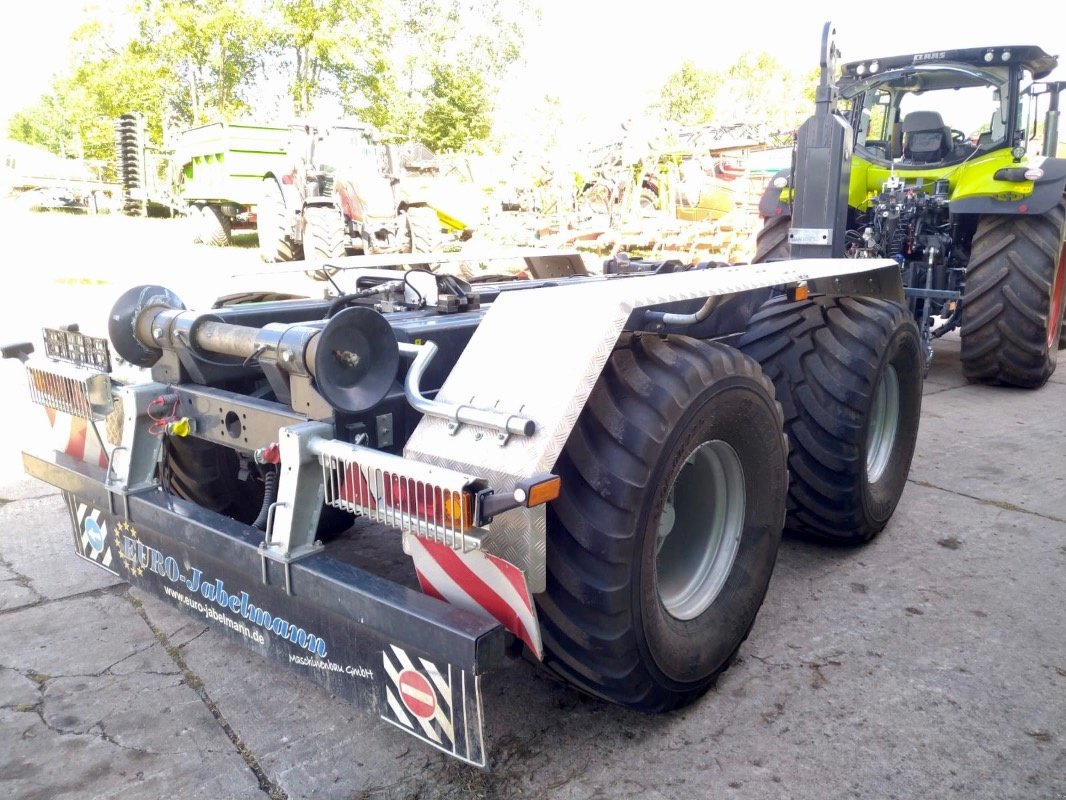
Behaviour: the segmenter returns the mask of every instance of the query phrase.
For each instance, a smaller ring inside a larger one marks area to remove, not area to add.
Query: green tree
[[[34,104],[14,115],[9,126],[10,138],[44,147],[58,154],[83,156],[90,159],[107,160],[113,157],[114,121],[119,114],[129,111],[141,111],[152,121],[151,131],[158,142],[161,135],[167,77],[154,58],[135,42],[124,41],[106,21],[95,19],[79,27],[71,38],[71,67],[53,81],[50,89]]]
[[[698,68],[691,60],[685,60],[680,68],[667,78],[661,90],[658,105],[663,119],[685,125],[698,125],[713,121],[715,109],[715,98],[721,78],[715,73]]]
[[[260,70],[269,35],[268,29],[253,5],[243,0],[146,0],[141,25],[141,35],[133,46],[152,55],[162,75],[178,78],[169,88],[168,96],[173,120],[189,124],[198,124],[215,119],[230,119],[249,110],[247,94]]]
[[[348,105],[346,109],[381,128],[409,139],[421,138],[432,149],[458,150],[484,143],[491,131],[491,119],[502,76],[520,57],[524,28],[536,15],[525,0],[401,0],[390,4],[386,20],[390,44],[373,87],[358,98],[365,106]],[[445,119],[461,127],[445,133]]]
[[[773,130],[794,128],[813,112],[813,95],[816,79],[811,85],[809,73],[805,75],[786,67],[773,56],[765,52],[747,51],[725,71],[716,99],[719,113],[724,116],[723,122],[763,123]]]
[[[389,32],[383,22],[382,6],[379,0],[274,0],[274,14],[270,34],[272,46],[289,76],[289,88],[293,112],[299,116],[313,113],[320,98],[336,96],[343,105],[350,94],[360,96],[375,89]]]
[[[432,69],[433,80],[428,92],[428,103],[417,129],[417,136],[427,147],[437,152],[454,152],[465,149],[471,144],[487,140],[491,132],[490,104],[483,74],[472,68],[461,65],[437,64]]]
[[[663,119],[686,125],[747,123],[765,125],[772,130],[792,129],[812,112],[814,92],[817,84],[817,69],[802,74],[786,67],[769,53],[748,51],[726,69],[717,72],[701,69],[688,60],[664,82],[656,106]]]
[[[147,118],[151,141],[163,145],[164,131],[255,112],[252,92],[262,93],[264,74],[286,86],[296,115],[312,114],[328,98],[341,110],[404,138],[427,137],[435,148],[456,149],[485,140],[501,74],[519,56],[523,25],[531,13],[525,0],[389,0],[243,0],[128,0],[130,6],[102,5],[72,37],[72,63],[38,102],[16,114],[9,127],[11,137],[62,153],[83,153],[90,158],[112,158],[114,120],[125,112],[140,112]]]

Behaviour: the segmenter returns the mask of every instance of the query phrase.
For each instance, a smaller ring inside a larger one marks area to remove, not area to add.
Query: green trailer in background
[[[285,157],[290,128],[282,126],[269,126],[244,122],[217,122],[186,130],[177,142],[173,161],[178,170],[176,189],[190,216],[196,221],[194,236],[198,241],[219,246],[227,245],[234,230],[254,231],[256,225],[255,208],[262,191],[263,176],[276,170]]]

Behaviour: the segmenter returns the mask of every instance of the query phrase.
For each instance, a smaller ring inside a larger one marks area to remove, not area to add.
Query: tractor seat
[[[916,162],[926,163],[939,161],[952,151],[951,130],[946,127],[940,114],[933,111],[917,111],[907,114],[903,121],[902,128],[904,142],[903,157]]]

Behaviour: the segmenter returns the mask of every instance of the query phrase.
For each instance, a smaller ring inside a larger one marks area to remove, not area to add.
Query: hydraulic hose
[[[265,471],[263,476],[264,480],[264,496],[260,511],[252,525],[259,530],[265,531],[269,514],[269,509],[277,499],[278,481],[277,467],[271,466],[269,470]]]

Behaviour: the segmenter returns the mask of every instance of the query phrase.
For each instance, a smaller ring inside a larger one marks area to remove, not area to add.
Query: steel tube
[[[477,408],[463,404],[445,403],[427,398],[421,393],[420,382],[429,364],[439,349],[431,340],[419,345],[399,343],[400,353],[414,359],[405,379],[405,395],[410,405],[421,413],[459,423],[471,424],[489,428],[504,433],[530,437],[536,430],[535,422],[528,418],[505,412]]]
[[[259,347],[257,340],[261,329],[212,321],[202,321],[193,326],[193,344],[198,348],[217,354],[247,358],[253,355]]]

